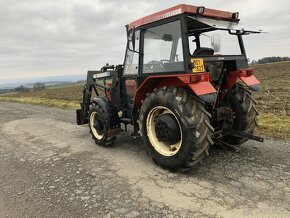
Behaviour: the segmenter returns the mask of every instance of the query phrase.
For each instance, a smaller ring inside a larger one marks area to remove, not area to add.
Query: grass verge
[[[45,98],[25,97],[20,97],[0,96],[0,101],[16,102],[21,103],[26,103],[40,105],[48,106],[52,107],[56,107],[66,109],[75,109],[79,108],[79,102],[77,102],[69,100],[51,99]]]
[[[270,113],[260,113],[258,120],[259,127],[258,128],[256,134],[275,138],[290,138],[290,117],[277,115]],[[6,101],[13,102],[26,103],[56,107],[66,109],[79,109],[79,102],[68,100],[41,98],[30,97],[0,96],[0,101]]]
[[[257,133],[266,136],[276,138],[282,138],[286,139],[286,138],[290,139],[290,118],[289,116],[281,115],[277,115],[270,113],[260,113],[258,119],[258,129]]]

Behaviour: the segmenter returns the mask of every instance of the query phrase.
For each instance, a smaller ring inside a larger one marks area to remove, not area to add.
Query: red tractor
[[[182,4],[142,18],[126,26],[127,30],[127,48],[123,65],[106,65],[99,71],[88,71],[86,84],[84,88],[81,109],[77,110],[77,121],[79,125],[88,123],[93,138],[98,145],[107,147],[112,145],[116,140],[116,136],[123,131],[127,131],[127,125],[132,124],[134,129],[133,136],[141,135],[149,153],[155,162],[165,168],[173,170],[186,170],[190,169],[208,155],[208,150],[212,144],[222,144],[238,150],[240,145],[250,139],[263,141],[263,139],[253,134],[257,124],[257,116],[256,103],[251,96],[251,91],[260,91],[260,83],[253,74],[253,69],[249,67],[242,36],[254,33],[260,33],[260,30],[249,30],[239,25],[239,12],[234,13]],[[94,90],[97,97],[91,96]],[[100,89],[103,94],[99,95]]]

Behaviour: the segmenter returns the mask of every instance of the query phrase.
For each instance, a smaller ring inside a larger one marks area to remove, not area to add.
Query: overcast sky
[[[144,16],[181,3],[199,5],[210,8],[240,12],[241,23],[271,33],[248,36],[244,37],[247,52],[249,59],[257,59],[267,56],[290,56],[290,15],[289,11],[290,5],[289,0],[247,0],[239,1],[217,0],[165,1],[133,0],[0,0],[0,80],[9,79],[12,83],[15,78],[39,77],[72,74],[85,74],[88,69],[99,69],[106,63],[119,64],[123,62],[126,43],[125,25]]]

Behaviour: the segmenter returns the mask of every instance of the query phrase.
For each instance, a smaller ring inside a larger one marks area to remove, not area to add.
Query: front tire
[[[208,150],[211,144],[213,144],[212,138],[213,132],[213,128],[210,124],[210,115],[204,108],[204,106],[195,96],[185,89],[180,88],[164,87],[156,90],[147,96],[142,105],[140,112],[140,131],[144,142],[150,155],[155,162],[165,168],[172,170],[188,170],[201,161],[208,154]]]
[[[90,106],[89,117],[89,123],[90,131],[92,135],[92,139],[94,140],[96,144],[105,147],[110,147],[114,144],[115,138],[116,137],[108,137],[109,125],[109,118],[107,114],[102,108],[101,106],[95,103],[91,103],[93,104]]]

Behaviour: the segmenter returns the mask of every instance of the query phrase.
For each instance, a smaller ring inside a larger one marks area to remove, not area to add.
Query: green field
[[[290,138],[290,62],[282,62],[278,63],[258,65],[253,66],[255,70],[256,77],[261,81],[263,91],[252,94],[258,103],[257,107],[260,114],[258,121],[259,125],[257,133],[266,136],[277,138]],[[0,100],[44,105],[71,109],[75,109],[79,108],[79,103],[82,99],[82,92],[84,83],[75,83],[77,84],[65,85],[60,85],[48,87],[44,90],[19,93],[13,93],[2,95],[0,95]]]

